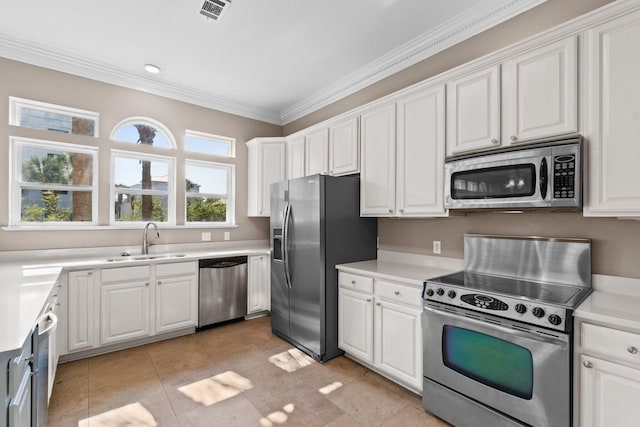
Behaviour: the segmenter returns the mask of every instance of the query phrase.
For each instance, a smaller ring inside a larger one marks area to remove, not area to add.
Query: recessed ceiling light
[[[153,64],[145,64],[144,67],[145,71],[150,72],[148,73],[156,74],[160,73],[161,69],[157,66]]]

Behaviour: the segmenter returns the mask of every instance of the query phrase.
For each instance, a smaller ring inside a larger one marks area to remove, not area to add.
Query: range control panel
[[[547,328],[565,332],[568,332],[567,317],[567,310],[563,308],[517,298],[475,292],[469,289],[438,283],[434,283],[424,282],[422,299],[429,301],[435,301],[467,309],[486,313]]]

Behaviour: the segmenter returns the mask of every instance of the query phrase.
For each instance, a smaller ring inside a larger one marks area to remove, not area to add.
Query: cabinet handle
[[[627,347],[627,351],[632,354],[636,354],[638,353],[638,349],[636,347],[632,346],[628,348]]]
[[[517,136],[513,135],[510,137],[511,141],[516,141],[518,139]]]
[[[146,282],[145,285],[146,286],[148,287],[149,286],[149,282]]]
[[[371,302],[371,301],[370,297],[369,299],[366,299],[366,302]]]
[[[377,304],[376,302],[376,306],[380,306],[382,304],[378,302]]]
[[[399,296],[400,294],[400,292],[399,291],[395,291],[394,294],[394,295]]]
[[[163,283],[160,281],[158,281],[157,284],[160,285]]]
[[[391,209],[388,210],[389,213],[393,213],[393,210]]]
[[[583,363],[584,367],[588,368],[592,368],[593,366],[593,364],[589,361],[584,361]]]
[[[354,284],[355,286],[356,282],[355,280],[351,280],[351,284]]]
[[[88,274],[88,276],[92,276],[93,272],[88,272],[87,276]]]
[[[402,209],[398,210],[402,213],[404,212],[404,209]]]
[[[494,144],[498,144],[498,140],[494,138],[494,139],[491,140],[491,143]]]

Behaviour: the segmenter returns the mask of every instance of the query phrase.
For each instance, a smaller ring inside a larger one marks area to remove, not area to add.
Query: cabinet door
[[[440,216],[445,215],[443,190],[445,146],[444,86],[424,90],[410,95],[397,102],[397,128],[398,132],[397,147],[397,177],[396,181],[397,207],[400,216]]]
[[[363,294],[343,289],[339,289],[338,314],[338,347],[350,354],[366,362],[373,363],[373,308],[372,295]]]
[[[254,313],[270,309],[270,273],[269,256],[265,255],[253,256],[248,257],[248,313]]]
[[[329,169],[328,166],[328,129],[325,128],[309,134],[305,137],[306,142],[305,147],[305,167],[306,175],[323,174],[327,174]]]
[[[304,137],[287,140],[287,151],[286,155],[287,173],[287,179],[292,179],[305,176],[305,141]]]
[[[585,185],[587,190],[584,211],[585,216],[640,216],[640,169],[637,164],[640,157],[640,79],[640,56],[637,51],[640,38],[640,13],[635,12],[593,28],[586,32],[586,63],[584,76],[587,108],[584,135],[588,142],[588,174]]]
[[[502,110],[503,122],[503,137],[508,144],[555,135],[578,132],[577,89],[578,82],[577,65],[577,35],[524,54],[514,58],[503,64],[503,106]]]
[[[365,113],[361,117],[360,127],[361,141],[361,216],[392,216],[395,212],[395,169],[396,131],[395,102]]]
[[[422,390],[422,341],[420,321],[421,309],[408,307],[378,299],[376,303],[374,337],[376,358],[375,363],[380,369],[394,378],[419,390]]]
[[[580,370],[581,377],[580,406],[580,427],[636,427],[640,418],[640,407],[637,402],[640,395],[640,370],[628,367],[596,358],[582,355]]]
[[[101,284],[101,344],[108,344],[151,335],[151,319],[150,315],[151,301],[150,283],[148,280],[125,283]]]
[[[169,278],[163,278],[156,281],[156,333],[161,333],[183,328],[193,327],[197,325],[197,310],[198,290],[196,276],[192,275]]]
[[[247,215],[269,217],[270,215],[270,184],[284,180],[286,176],[286,144],[284,138],[257,138],[247,142],[248,152],[248,186]]]
[[[482,70],[447,83],[447,120],[447,155],[454,155],[476,150],[496,147],[500,145],[500,67],[498,65]]]
[[[359,149],[358,126],[358,118],[354,117],[330,127],[329,142],[329,173],[334,176],[351,174],[359,172]]]
[[[67,350],[70,352],[92,348],[97,344],[96,323],[96,303],[95,284],[93,271],[73,271],[68,273],[68,278],[66,298],[67,312]]]

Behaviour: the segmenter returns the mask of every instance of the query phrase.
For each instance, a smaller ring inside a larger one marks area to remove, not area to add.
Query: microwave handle
[[[545,158],[544,156],[540,164],[540,171],[539,182],[540,192],[542,200],[545,200],[547,195],[548,168],[546,156]]]

